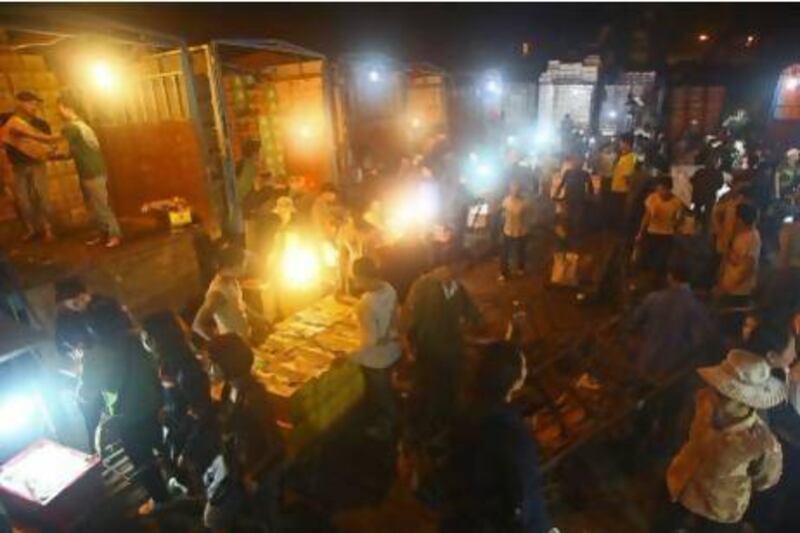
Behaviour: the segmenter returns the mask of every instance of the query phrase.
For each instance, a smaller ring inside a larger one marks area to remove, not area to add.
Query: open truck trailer
[[[343,57],[336,63],[334,81],[335,85],[334,100],[337,111],[336,133],[340,149],[338,154],[339,164],[347,179],[352,180],[360,173],[366,174],[391,172],[402,157],[410,158],[418,154],[426,155],[438,141],[449,135],[450,79],[446,71],[427,63],[401,63],[382,56],[351,55]]]
[[[56,132],[63,124],[57,112],[57,97],[64,92],[72,93],[83,105],[87,121],[97,132],[108,169],[108,185],[111,205],[124,223],[142,219],[142,207],[150,202],[177,197],[186,199],[197,217],[213,231],[219,228],[219,214],[213,210],[220,187],[214,182],[206,156],[193,82],[188,49],[180,39],[99,21],[56,17],[40,11],[33,15],[14,9],[0,12],[0,112],[13,112],[15,94],[24,90],[33,91],[43,99],[42,116]],[[88,218],[79,189],[77,175],[72,161],[51,161],[46,164],[56,226],[63,231],[87,226]],[[1,211],[4,222],[14,221],[15,213],[10,195],[5,194]],[[175,52],[168,58],[162,55],[168,51]]]
[[[208,141],[209,159],[215,162],[215,171],[224,177],[229,227],[241,230],[241,201],[250,184],[243,184],[238,178],[237,162],[242,160],[244,147],[249,142],[256,142],[260,147],[258,171],[288,182],[296,180],[299,185],[312,190],[327,182],[336,182],[338,178],[337,145],[330,65],[324,55],[284,41],[272,39],[217,39],[190,49],[192,69],[197,91],[203,133]]]

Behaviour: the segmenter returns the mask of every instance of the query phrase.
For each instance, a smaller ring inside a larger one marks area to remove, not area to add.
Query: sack
[[[560,285],[573,287],[578,285],[578,267],[580,256],[572,252],[556,252],[553,256],[553,263],[550,282],[555,285]]]

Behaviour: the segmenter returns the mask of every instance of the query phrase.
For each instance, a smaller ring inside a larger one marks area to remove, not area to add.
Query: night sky
[[[791,27],[798,19],[800,5],[761,4],[435,4],[251,4],[216,3],[212,4],[77,4],[57,7],[78,13],[82,11],[163,32],[179,35],[192,42],[201,42],[213,37],[272,37],[285,39],[335,57],[347,52],[380,52],[406,61],[428,61],[456,70],[502,67],[518,61],[522,41],[533,42],[536,62],[555,57],[574,59],[581,57],[603,38],[624,41],[631,27],[644,25],[670,49],[690,46],[698,32],[712,32],[716,37],[753,32],[765,37],[776,35],[797,35]]]

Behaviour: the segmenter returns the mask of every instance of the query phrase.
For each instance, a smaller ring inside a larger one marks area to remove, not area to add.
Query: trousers
[[[527,242],[528,238],[527,236],[517,237],[511,237],[504,235],[503,238],[503,245],[501,253],[501,272],[503,276],[508,277],[510,276],[510,260],[512,252],[512,248],[516,250],[516,257],[519,270],[524,270],[525,268]]]
[[[375,420],[388,425],[394,425],[397,418],[397,406],[394,393],[392,386],[392,367],[380,369],[361,367],[365,382],[366,395],[366,399],[368,403],[368,409]]]
[[[83,197],[95,225],[104,233],[109,237],[121,237],[121,231],[116,217],[109,204],[107,186],[107,180],[105,176],[99,176],[94,178],[80,179],[80,186]]]
[[[49,186],[45,163],[31,163],[33,164],[17,165],[13,166],[14,184],[17,204],[24,223],[32,230],[45,231],[49,230],[51,226],[52,211],[49,196]]]

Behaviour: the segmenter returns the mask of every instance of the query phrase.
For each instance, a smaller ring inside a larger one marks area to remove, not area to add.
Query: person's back
[[[97,387],[104,397],[110,414],[125,420],[125,424],[131,424],[143,418],[156,415],[161,405],[161,392],[154,361],[141,345],[139,337],[132,333],[120,332],[117,336],[98,340],[87,352],[83,362],[83,386]]]
[[[541,493],[541,483],[536,446],[519,412],[514,406],[500,405],[471,415],[463,421],[456,437],[457,442],[450,474],[455,503],[460,516],[449,518],[447,531],[528,531],[537,533],[546,531],[539,523],[542,504],[536,497]]]
[[[82,120],[75,118],[64,125],[62,133],[69,143],[70,151],[81,179],[89,179],[106,176],[106,168],[98,139],[93,129]]]
[[[640,331],[641,345],[637,354],[635,366],[639,375],[647,379],[657,379],[667,377],[690,364],[693,359],[705,354],[698,353],[704,348],[708,348],[714,340],[715,329],[707,309],[693,294],[688,285],[677,284],[647,296],[637,309],[632,320],[633,327]]]
[[[406,304],[409,317],[409,334],[415,345],[423,350],[424,354],[431,357],[443,358],[460,353],[463,346],[462,323],[464,319],[478,320],[479,313],[460,282],[453,280],[445,284],[436,274],[426,274],[412,284]]]
[[[707,387],[697,391],[695,412],[687,442],[674,458],[667,471],[667,484],[674,501],[680,502],[689,511],[714,523],[730,524],[740,522],[749,505],[752,492],[764,490],[774,485],[780,479],[782,458],[780,445],[765,422],[754,412],[739,422],[725,426],[719,425],[717,408],[719,401],[713,389]]]
[[[563,177],[565,193],[564,198],[568,207],[571,206],[577,207],[583,204],[586,199],[590,177],[587,172],[580,168],[573,168],[565,172]]]
[[[737,233],[724,260],[720,280],[720,286],[725,294],[736,296],[746,296],[752,294],[756,287],[760,260],[761,244],[761,238],[759,232],[756,228],[751,227]]]
[[[691,180],[692,184],[692,201],[699,206],[713,206],[716,196],[717,191],[723,186],[724,182],[723,176],[721,170],[712,166],[706,165],[696,171]]]
[[[443,522],[443,530],[452,533],[465,531],[546,533],[550,528],[549,517],[544,505],[537,447],[520,409],[512,402],[512,398],[525,382],[527,368],[524,355],[510,343],[500,342],[486,346],[480,360],[474,401],[464,416],[455,433],[453,452],[449,462],[449,486],[453,502],[453,509]]]
[[[278,466],[285,458],[285,446],[277,424],[275,413],[271,401],[263,387],[250,376],[245,376],[237,386],[236,398],[227,397],[223,405],[223,421],[222,428],[224,445],[246,475],[256,479]]]
[[[243,294],[241,286],[237,279],[227,276],[217,275],[212,282],[207,291],[207,300],[210,296],[218,295],[218,304],[213,314],[214,319],[219,333],[235,333],[245,338],[249,337],[249,325],[243,298]]]

